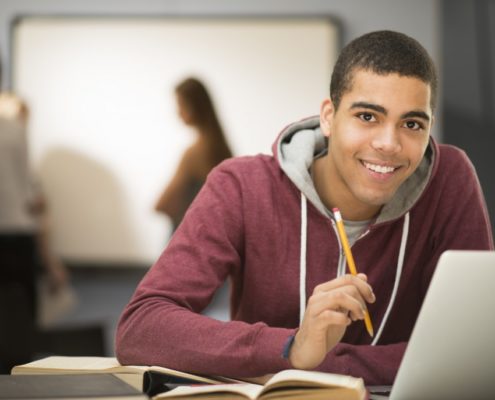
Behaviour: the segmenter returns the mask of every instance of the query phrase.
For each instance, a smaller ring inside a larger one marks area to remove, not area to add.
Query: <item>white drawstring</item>
[[[371,344],[371,345],[375,346],[378,341],[384,328],[395,300],[396,295],[398,288],[402,271],[406,246],[409,230],[409,212],[405,214],[402,233],[401,242],[398,259],[395,280],[390,300],[383,318],[382,319],[380,326]]]
[[[306,307],[306,263],[307,229],[307,202],[306,198],[301,191],[301,222],[300,245],[300,274],[299,281],[300,303],[300,309],[299,322],[301,326],[303,319]]]
[[[300,309],[299,322],[301,325],[303,319],[306,307],[306,269],[307,233],[307,200],[303,193],[301,193],[301,221],[300,244],[300,275],[299,279]],[[405,214],[404,219],[401,241],[394,284],[391,296],[385,313],[378,330],[371,344],[372,346],[376,345],[383,331],[394,303],[398,289],[402,272],[406,247],[408,238],[409,228],[409,221],[410,217],[409,212]]]

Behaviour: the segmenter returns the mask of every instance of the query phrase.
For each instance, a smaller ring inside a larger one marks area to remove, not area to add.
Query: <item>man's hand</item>
[[[367,277],[363,273],[356,276],[346,275],[324,283],[317,286],[308,301],[306,311],[301,325],[295,337],[288,359],[294,368],[303,369],[312,369],[316,367],[322,362],[326,355],[342,338],[348,325],[353,321],[364,319],[364,311],[366,307],[366,302],[372,303],[376,300],[371,287],[367,282]]]

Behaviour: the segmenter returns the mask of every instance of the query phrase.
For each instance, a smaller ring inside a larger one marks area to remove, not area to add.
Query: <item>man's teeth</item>
[[[375,172],[382,173],[390,173],[394,171],[396,169],[393,167],[387,166],[383,166],[372,164],[367,162],[363,162],[365,167]]]

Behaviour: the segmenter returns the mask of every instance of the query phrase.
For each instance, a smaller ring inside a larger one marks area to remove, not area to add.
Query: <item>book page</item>
[[[201,385],[194,386],[180,386],[172,390],[153,397],[153,400],[172,398],[189,398],[193,396],[210,399],[219,398],[227,398],[231,399],[238,398],[244,398],[253,400],[257,398],[263,389],[263,386],[249,383],[237,383],[235,384]]]
[[[344,375],[312,371],[296,370],[284,370],[274,375],[264,386],[262,393],[264,394],[270,391],[277,390],[282,390],[286,387],[291,391],[291,395],[296,395],[296,391],[305,391],[305,388],[324,389],[338,391],[341,396],[346,392],[355,392],[357,396],[353,397],[358,399],[364,397],[365,389],[363,379]],[[339,388],[347,389],[341,391]]]
[[[98,371],[103,370],[107,371],[113,368],[120,367],[120,365],[115,357],[89,357],[51,356],[35,361],[14,367],[13,373],[24,370],[32,370],[34,373],[36,369],[41,371],[45,370],[76,371]]]
[[[359,388],[363,383],[362,379],[344,375],[313,371],[289,369],[281,371],[276,374],[266,382],[265,387],[288,383],[298,382],[302,383],[315,384],[329,387],[333,386],[340,387]]]
[[[266,392],[263,392],[258,398],[258,400],[278,400],[282,399],[291,400],[366,400],[366,392],[361,393],[355,390],[347,388],[323,387],[319,387],[293,387],[281,388]]]
[[[129,365],[125,366],[121,365],[115,357],[90,357],[78,356],[74,357],[68,356],[51,356],[46,358],[14,367],[11,374],[21,374],[32,373],[37,374],[61,372],[70,373],[103,373],[101,372],[118,374],[120,378],[124,374],[133,374],[137,375],[141,378],[146,371],[154,371],[162,374],[184,378],[204,383],[215,384],[227,381],[232,382],[236,380],[210,378],[192,374],[163,367],[154,366]]]

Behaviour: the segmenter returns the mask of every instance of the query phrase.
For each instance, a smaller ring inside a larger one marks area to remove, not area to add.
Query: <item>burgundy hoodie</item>
[[[116,355],[122,364],[158,365],[194,373],[240,377],[259,376],[292,367],[282,355],[284,345],[297,328],[304,309],[303,305],[318,284],[332,279],[343,273],[341,250],[332,214],[325,209],[315,190],[308,171],[315,154],[325,151],[326,143],[320,132],[318,118],[311,118],[290,126],[281,133],[273,148],[275,156],[261,155],[226,160],[212,172],[167,247],[139,285],[121,317],[116,338]],[[446,249],[493,249],[493,239],[483,195],[474,169],[464,152],[452,146],[440,145],[431,139],[423,161],[416,172],[400,187],[395,196],[382,210],[376,220],[354,244],[352,250],[358,270],[366,274],[378,300],[368,308],[376,331],[374,340],[369,336],[362,321],[354,322],[349,326],[343,339],[327,356],[318,370],[363,377],[367,384],[392,384],[438,259]],[[216,291],[228,277],[231,281],[231,322],[222,322],[200,314],[210,302]]]

